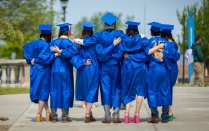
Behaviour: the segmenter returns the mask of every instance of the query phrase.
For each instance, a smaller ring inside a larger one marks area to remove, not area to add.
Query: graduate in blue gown
[[[119,49],[125,52],[124,57],[125,58],[122,64],[122,96],[123,102],[126,106],[126,110],[124,118],[124,123],[129,123],[129,116],[131,103],[135,98],[136,97],[136,106],[134,118],[133,117],[132,122],[137,123],[139,123],[140,119],[139,118],[139,112],[143,99],[143,97],[146,97],[147,93],[147,76],[148,72],[147,68],[147,64],[146,64],[149,59],[149,55],[160,48],[164,46],[163,45],[159,45],[152,49],[149,49],[149,42],[147,38],[142,35],[139,34],[138,28],[139,22],[128,21],[125,23],[129,25],[126,31],[127,36],[131,38],[134,38],[131,43],[122,43],[119,45]]]
[[[133,47],[134,43],[138,43],[141,39],[141,35],[132,36],[134,37],[129,37],[125,34],[119,30],[115,30],[116,22],[119,18],[108,12],[108,13],[104,15],[101,19],[104,23],[106,29],[96,33],[90,38],[85,39],[84,42],[84,47],[88,47],[93,45],[96,44],[100,44],[104,47],[107,47],[112,44],[113,40],[117,38],[121,37],[122,41],[119,45],[115,47],[113,51],[109,52],[107,56],[103,57],[105,55],[97,55],[102,58],[99,58],[100,62],[100,81],[101,85],[100,87],[101,91],[102,105],[104,106],[105,114],[105,119],[101,122],[106,123],[110,123],[111,116],[110,109],[111,106],[114,107],[113,120],[114,123],[119,123],[123,122],[119,119],[119,113],[121,94],[121,62],[123,59],[123,51],[119,50],[120,44],[122,44],[123,43],[128,45],[126,47],[122,46],[121,48],[125,48],[129,49],[136,50],[140,48],[140,45],[135,47],[136,46]]]
[[[84,122],[88,123],[94,121],[96,121],[95,120],[91,111],[91,110],[93,103],[98,101],[98,97],[99,73],[98,61],[97,63],[96,55],[93,49],[94,48],[83,48],[83,45],[80,43],[78,43],[79,54],[76,56],[72,57],[71,62],[77,70],[76,77],[76,100],[79,101],[84,101],[84,102],[86,109],[86,113]],[[91,37],[92,34],[93,36],[93,27],[96,26],[96,25],[90,22],[85,22],[81,24],[83,27],[83,29],[81,39],[85,39],[85,37]]]
[[[137,43],[133,43],[136,45],[137,44],[141,47],[136,50],[132,50],[132,48],[127,49],[127,45],[125,44],[122,46],[126,48],[119,48],[125,52],[124,56],[125,58],[122,64],[122,74],[121,72],[122,78],[122,99],[125,106],[126,104],[126,110],[124,118],[124,122],[125,124],[129,123],[129,117],[131,102],[136,99],[136,107],[134,117],[132,120],[133,123],[139,123],[139,112],[143,99],[143,97],[146,97],[146,83],[147,67],[145,63],[149,60],[148,54],[149,50],[148,45],[149,44],[147,38],[141,38],[141,41]],[[128,24],[128,28],[126,30],[126,34],[130,37],[137,35],[139,35],[138,26],[140,24],[139,22],[127,21],[126,24]],[[121,47],[122,45],[123,44],[118,45]]]
[[[164,43],[164,48],[158,50],[151,55],[149,64],[148,83],[148,103],[151,110],[151,116],[152,118],[147,122],[152,123],[158,123],[159,121],[159,114],[157,108],[158,106],[162,106],[162,112],[161,116],[163,124],[164,123],[168,123],[168,118],[167,120],[168,114],[169,106],[171,103],[171,96],[170,81],[170,77],[168,77],[170,65],[169,61],[171,60],[170,56],[173,56],[173,53],[175,49],[163,38],[159,36],[160,34],[160,28],[162,24],[154,22],[152,22],[148,24],[152,26],[150,30],[153,37],[149,39],[150,43],[150,48],[152,48],[156,46],[160,43]]]
[[[169,84],[169,80],[165,77],[167,77],[167,73],[166,68],[164,64],[164,62],[162,58],[162,53],[164,50],[165,49],[160,49],[153,53],[150,57],[148,77],[148,97],[147,95],[148,100],[148,104],[151,110],[151,117],[153,117],[149,120],[147,121],[150,123],[158,123],[159,121],[158,116],[159,118],[159,114],[157,108],[158,106],[162,106],[162,115],[161,115],[163,120],[167,120],[168,112],[168,94],[166,93],[167,94],[164,93],[165,91],[170,92],[169,87],[168,89]],[[161,24],[160,23],[152,22],[147,24],[152,26],[151,27],[150,30],[152,38],[149,39],[150,44],[150,48],[152,48],[156,46],[161,42],[165,43],[164,38],[163,40],[160,36],[160,28]]]
[[[30,97],[31,101],[35,103],[39,103],[38,114],[37,112],[36,121],[38,122],[43,121],[42,114],[43,107],[44,107],[47,113],[47,121],[50,121],[50,111],[48,105],[48,100],[50,88],[50,71],[51,73],[50,61],[47,62],[43,61],[39,61],[39,59],[46,59],[46,56],[42,54],[49,49],[49,44],[51,40],[52,31],[52,25],[42,24],[39,25],[39,30],[41,30],[40,39],[32,41],[23,46],[24,55],[26,59],[27,64],[31,65],[30,66]],[[55,57],[54,52],[50,57],[51,62]]]
[[[76,85],[76,100],[85,102],[86,108],[85,122],[88,123],[95,120],[93,117],[91,110],[92,106],[93,103],[98,101],[98,97],[99,79],[99,63],[97,59],[99,53],[100,55],[104,53],[104,58],[108,51],[109,52],[115,47],[114,40],[113,44],[106,48],[104,48],[99,44],[93,45],[95,46],[85,47],[81,44],[83,43],[78,43],[79,51],[79,55],[75,56],[71,59],[71,63],[75,66],[77,70]],[[81,24],[83,27],[82,35],[81,39],[84,39],[92,36],[93,34],[93,27],[97,25],[90,22],[85,22]],[[115,44],[117,44],[121,41],[119,40],[117,43]],[[90,66],[89,64],[90,61]]]
[[[169,121],[173,121],[174,116],[172,110],[171,106],[172,105],[173,95],[173,88],[176,82],[178,75],[178,67],[177,62],[180,58],[180,53],[178,51],[178,46],[174,39],[173,40],[172,34],[173,33],[171,33],[174,27],[173,25],[169,25],[165,24],[161,26],[161,37],[165,38],[171,46],[175,46],[172,48],[176,49],[172,51],[174,51],[174,53],[171,53],[175,56],[170,56],[171,59],[170,60],[171,68],[169,68],[169,72],[168,77],[170,77],[171,83],[170,85],[172,98],[171,100],[171,104],[169,107],[169,114],[168,119]]]
[[[102,57],[104,56],[103,54],[99,55],[98,55],[100,63],[100,85],[102,105],[104,106],[105,115],[105,119],[101,122],[106,123],[110,123],[111,121],[111,115],[110,108],[112,107],[114,108],[113,119],[114,117],[113,122],[115,123],[119,123],[123,122],[119,119],[119,113],[121,93],[121,74],[120,76],[121,70],[121,62],[123,58],[123,52],[119,50],[117,46],[115,46],[113,50],[109,52],[108,52],[106,57]],[[96,33],[90,38],[84,40],[84,47],[89,47],[96,44],[100,44],[101,45],[105,48],[113,44],[114,39],[120,37],[121,31],[119,31],[115,30],[116,22],[119,18],[109,12],[108,13],[104,15],[101,19],[105,24],[104,24],[106,29]]]
[[[57,108],[62,109],[62,121],[63,123],[72,121],[69,117],[69,108],[73,108],[74,94],[74,89],[73,70],[73,66],[70,62],[70,59],[74,56],[78,54],[77,45],[73,43],[72,42],[68,37],[70,32],[69,27],[72,24],[67,23],[64,23],[56,25],[60,27],[59,36],[60,37],[54,40],[50,43],[51,49],[51,50],[56,52],[56,49],[61,49],[57,52],[61,55],[55,59],[52,64],[51,75],[51,87],[50,91],[51,105],[50,103],[51,111],[51,118],[53,123],[58,121],[57,116],[58,118],[57,112]]]

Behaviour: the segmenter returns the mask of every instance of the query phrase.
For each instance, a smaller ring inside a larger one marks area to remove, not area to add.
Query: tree
[[[72,31],[76,34],[74,35],[78,38],[81,37],[81,32],[83,28],[80,24],[83,22],[85,22],[89,21],[97,25],[98,26],[94,27],[94,32],[98,32],[104,29],[104,23],[99,19],[105,14],[107,13],[105,12],[97,12],[99,13],[95,13],[89,20],[87,17],[83,17],[77,24],[76,23],[74,27],[73,25]],[[122,22],[121,19],[119,19],[116,23],[116,29],[122,30],[126,27],[125,26]],[[128,21],[129,20],[133,20],[135,18],[132,16],[127,16]],[[114,14],[120,18],[123,16],[122,15],[121,13],[119,14],[112,13]]]
[[[39,38],[40,31],[39,33],[38,29],[38,25],[42,23],[48,24],[52,24],[54,16],[56,15],[54,11],[50,9],[50,5],[48,0],[0,0],[0,16],[11,23],[15,30],[18,30],[22,32],[24,37],[24,41],[21,43],[15,45],[17,46],[10,46],[8,42],[6,47],[7,52],[15,51],[17,54],[17,58],[23,58],[22,46],[26,43],[32,40]],[[61,18],[59,17],[55,17],[59,20]],[[12,41],[12,43],[17,43],[16,41]],[[8,57],[11,55],[7,56]]]
[[[208,59],[209,53],[209,29],[208,31],[209,27],[209,0],[201,0],[201,2],[199,3],[194,3],[196,4],[186,6],[183,10],[183,12],[179,12],[177,9],[177,16],[179,21],[182,26],[182,31],[183,33],[183,29],[184,19],[185,21],[185,25],[187,25],[188,15],[189,13],[193,13],[194,14],[195,32],[195,36],[201,36],[203,40],[202,45],[201,44],[203,51],[204,57],[206,61],[206,66],[209,66],[209,61],[206,59]],[[188,38],[188,31],[187,33],[188,28],[187,26],[185,31],[186,35],[186,41]],[[181,48],[183,45],[184,44],[180,44]],[[186,43],[185,48],[188,48]],[[185,15],[185,20],[184,18]]]
[[[14,30],[13,26],[12,25],[12,24],[5,20],[1,18],[0,19],[0,33],[1,43],[0,48],[1,46],[0,51],[0,58],[3,57],[10,56],[10,52],[6,51],[7,50],[12,48],[9,47],[14,47],[11,49],[14,49],[10,51],[13,52],[18,50],[18,48],[19,44],[23,43],[24,39],[22,32],[18,30]]]

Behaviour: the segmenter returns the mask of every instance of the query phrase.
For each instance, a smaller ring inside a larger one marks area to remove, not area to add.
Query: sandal
[[[46,122],[50,122],[51,120],[51,116],[50,112],[47,112],[46,115]]]
[[[41,114],[37,114],[36,117],[36,122],[43,122],[45,120],[43,119]]]
[[[124,121],[125,125],[126,124],[130,123],[129,114],[129,112],[125,112]]]
[[[167,119],[170,121],[173,121],[174,117],[174,114],[170,115],[169,115]]]
[[[90,122],[93,122],[97,120],[93,117],[93,116],[92,112],[90,112]]]
[[[0,117],[0,120],[3,121],[10,120],[6,117]]]
[[[134,118],[132,118],[131,122],[134,123],[139,123],[140,121],[139,112],[135,112]]]
[[[90,122],[90,114],[88,113],[86,113],[85,117],[85,121],[83,122],[88,123]]]

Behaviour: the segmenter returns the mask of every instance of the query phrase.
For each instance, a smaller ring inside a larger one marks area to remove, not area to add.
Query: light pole
[[[67,4],[68,4],[68,0],[59,0],[61,1],[61,5],[63,10],[63,20],[65,23],[65,16]]]
[[[183,15],[183,27],[184,31],[183,36],[183,67],[182,72],[183,70],[182,76],[183,74],[182,78],[182,82],[184,85],[184,76],[185,68],[184,70],[185,62],[185,57],[184,59],[185,53],[185,45],[186,39],[185,34],[186,30],[185,32],[186,27],[185,22],[185,15]]]

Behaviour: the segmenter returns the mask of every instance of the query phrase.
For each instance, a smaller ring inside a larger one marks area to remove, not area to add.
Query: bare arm
[[[162,49],[164,48],[164,44],[162,43],[160,44],[159,44],[156,46],[150,49],[149,50],[148,56],[149,55],[153,53],[157,50]]]

